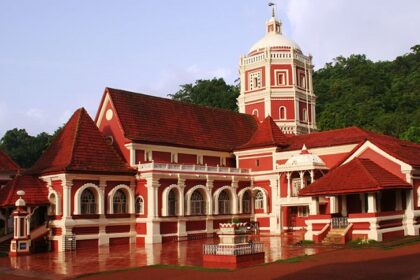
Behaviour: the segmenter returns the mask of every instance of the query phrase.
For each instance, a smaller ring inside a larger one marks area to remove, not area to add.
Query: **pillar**
[[[314,179],[315,173],[314,175],[314,170],[312,170],[310,171],[311,183],[315,182],[314,181]]]
[[[411,190],[406,190],[406,201],[407,201],[406,205],[405,216],[404,227],[405,235],[419,235],[419,229],[415,228],[416,221],[415,220],[414,207],[414,203],[415,203],[413,195],[414,195],[413,190],[414,189],[409,189]]]
[[[319,215],[319,198],[317,197],[312,197],[312,201],[310,205],[309,206],[310,215]]]
[[[232,198],[232,205],[233,209],[232,209],[231,213],[236,215],[237,213],[238,215],[239,204],[237,192],[238,186],[238,181],[233,178],[232,181],[231,185],[233,193],[234,194]]]
[[[26,255],[30,253],[30,248],[31,242],[30,237],[29,218],[29,214],[26,208],[26,203],[22,197],[25,193],[25,192],[21,190],[16,193],[19,195],[19,199],[15,202],[16,210],[12,214],[14,222],[14,231],[13,238],[10,244],[10,250],[9,255],[13,257],[13,256]]]
[[[183,217],[185,214],[185,204],[184,206],[185,200],[185,180],[183,179],[178,179],[178,185],[180,190],[179,197],[179,203],[178,216],[179,216]]]
[[[271,197],[271,210],[272,210],[270,214],[270,232],[275,234],[279,234],[281,233],[280,224],[280,207],[276,206],[276,204],[278,197],[278,180],[276,179],[270,179]]]
[[[368,196],[368,213],[376,213],[377,211],[376,197],[376,193],[369,193]]]
[[[162,243],[162,238],[160,234],[160,224],[157,220],[158,214],[158,189],[160,185],[158,179],[154,178],[148,178],[146,186],[147,190],[147,198],[148,220],[146,224],[147,232],[145,239],[146,244],[158,243]]]
[[[338,201],[336,196],[331,196],[330,199],[330,212],[331,214],[338,213],[338,204],[337,206]]]
[[[291,197],[292,190],[291,189],[291,173],[287,172],[289,173],[286,173],[287,179],[287,197]]]
[[[304,188],[304,171],[300,171],[299,173],[300,179],[300,189]]]

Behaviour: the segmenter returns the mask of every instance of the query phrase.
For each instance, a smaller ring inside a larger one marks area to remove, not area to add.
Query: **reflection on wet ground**
[[[13,258],[0,258],[0,272],[54,279],[73,276],[101,271],[121,269],[158,264],[168,264],[181,265],[202,266],[202,248],[203,244],[218,243],[218,238],[207,239],[165,243],[161,244],[146,245],[139,247],[126,245],[104,246],[98,250],[94,249],[90,250],[86,249],[75,252],[52,253],[43,253]],[[265,262],[271,262],[276,260],[290,258],[303,255],[312,255],[324,251],[334,250],[333,248],[317,246],[296,246],[296,241],[301,240],[299,237],[291,235],[283,235],[281,236],[259,236],[254,237],[255,241],[263,242],[265,251]]]

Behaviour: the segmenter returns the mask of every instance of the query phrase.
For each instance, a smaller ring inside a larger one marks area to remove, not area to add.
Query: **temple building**
[[[52,250],[61,251],[118,244],[145,244],[210,237],[214,235],[220,224],[233,220],[256,223],[260,234],[280,235],[287,232],[305,231],[305,239],[323,242],[344,243],[352,239],[371,239],[379,241],[411,235],[419,235],[420,223],[420,145],[354,127],[318,132],[315,119],[316,99],[312,84],[312,56],[303,54],[299,46],[282,34],[282,23],[274,15],[267,22],[264,37],[252,46],[248,53],[240,58],[241,93],[238,99],[239,113],[197,105],[106,87],[94,119],[82,108],[75,112],[51,145],[30,169],[22,170],[0,151],[0,218],[3,222],[6,235],[13,231],[11,215],[18,197],[17,192],[22,189],[30,217],[30,235],[33,250],[37,250],[37,241],[48,239]]]

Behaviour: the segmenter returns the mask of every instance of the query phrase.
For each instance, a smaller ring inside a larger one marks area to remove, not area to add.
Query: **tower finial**
[[[268,5],[270,7],[272,7],[272,17],[275,18],[275,3],[271,2],[269,2]]]

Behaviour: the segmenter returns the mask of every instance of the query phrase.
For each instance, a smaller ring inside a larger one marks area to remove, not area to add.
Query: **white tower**
[[[312,77],[313,68],[311,55],[305,56],[297,44],[282,35],[282,22],[276,18],[273,6],[272,17],[266,23],[266,33],[264,37],[252,46],[248,54],[240,57],[240,68],[241,90],[238,102],[240,113],[255,114],[260,121],[270,115],[285,134],[304,134],[316,130],[315,109],[316,97],[313,92]]]

